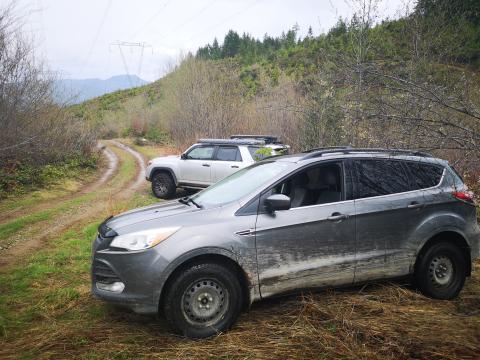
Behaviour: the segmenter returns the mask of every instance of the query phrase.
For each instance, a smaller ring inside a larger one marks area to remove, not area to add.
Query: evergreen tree
[[[233,57],[238,53],[240,46],[240,36],[235,31],[231,30],[230,30],[225,37],[222,49],[222,53],[223,57]]]
[[[219,46],[217,38],[216,39],[215,37],[210,50],[210,58],[215,60],[220,59],[222,55],[220,46]]]

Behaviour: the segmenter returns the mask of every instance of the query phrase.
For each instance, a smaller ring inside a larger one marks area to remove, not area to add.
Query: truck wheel
[[[172,329],[177,333],[190,338],[204,338],[212,336],[229,329],[238,317],[242,307],[242,290],[236,274],[227,267],[214,263],[200,263],[192,266],[184,271],[178,273],[168,287],[165,294],[163,305],[164,314]]]
[[[176,186],[170,174],[163,172],[157,172],[152,179],[152,190],[154,195],[158,198],[169,199],[174,195],[176,190]]]
[[[465,259],[459,247],[447,242],[441,242],[431,246],[418,258],[414,275],[415,282],[420,291],[427,296],[432,298],[445,300],[455,298],[459,294],[463,287],[466,276],[466,268]]]

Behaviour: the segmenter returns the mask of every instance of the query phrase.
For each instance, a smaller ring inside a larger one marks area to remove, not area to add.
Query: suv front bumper
[[[154,248],[146,250],[133,252],[121,251],[114,251],[106,249],[101,250],[97,250],[105,239],[97,235],[93,247],[93,255],[91,271],[91,276],[92,282],[91,289],[92,293],[95,297],[114,304],[131,309],[136,313],[147,314],[156,314],[158,311],[162,281],[161,277],[162,271],[167,267],[167,262]],[[113,290],[106,290],[109,286]]]

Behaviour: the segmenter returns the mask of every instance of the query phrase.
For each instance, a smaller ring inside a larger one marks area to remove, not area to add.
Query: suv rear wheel
[[[421,292],[432,298],[439,299],[451,299],[456,297],[463,287],[466,276],[466,268],[465,259],[459,247],[453,244],[445,242],[441,242],[433,245],[426,250],[418,259],[414,276],[416,284]]]
[[[184,271],[178,273],[168,287],[164,298],[163,307],[165,317],[174,331],[185,336],[193,338],[203,338],[215,335],[230,328],[240,313],[242,304],[242,289],[236,274],[227,267],[214,263],[200,263],[192,266]]]
[[[171,175],[165,172],[157,172],[152,179],[152,190],[154,194],[157,198],[161,198],[168,199],[174,195],[176,190],[176,186],[173,180]]]

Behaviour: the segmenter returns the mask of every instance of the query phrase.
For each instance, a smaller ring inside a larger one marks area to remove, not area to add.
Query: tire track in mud
[[[55,207],[64,202],[94,191],[108,181],[118,171],[119,161],[118,156],[110,149],[100,144],[97,146],[103,149],[102,154],[107,162],[105,170],[100,178],[83,186],[79,190],[69,194],[48,200],[42,201],[36,206],[16,209],[3,213],[0,222],[0,226],[15,218],[21,217],[27,214],[31,214],[50,209]]]
[[[135,182],[130,185],[130,189],[134,190],[140,187],[142,184],[145,178],[145,173],[146,169],[145,160],[141,154],[130,147],[122,143],[115,140],[111,140],[111,143],[123,150],[124,150],[133,156],[136,160],[137,165],[139,168],[137,174],[137,176]]]
[[[116,165],[107,177],[105,174],[94,184],[100,183],[93,189],[99,193],[99,197],[90,201],[86,201],[77,206],[73,206],[72,210],[61,214],[52,221],[40,224],[34,224],[30,227],[21,230],[17,233],[13,235],[15,239],[8,248],[0,252],[0,272],[4,271],[24,257],[36,249],[41,248],[49,237],[58,236],[69,228],[76,224],[91,218],[95,219],[95,217],[108,210],[110,203],[127,200],[142,186],[145,172],[145,161],[141,154],[129,147],[116,141],[111,140],[107,142],[127,153],[135,159],[136,171],[129,182],[118,188],[102,193],[102,190],[111,190],[105,187],[118,176],[118,156],[109,148],[110,159],[116,158]],[[47,230],[38,229],[38,227],[47,227]],[[113,173],[117,173],[117,175],[112,177]]]

